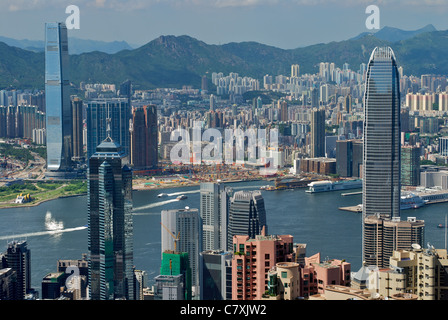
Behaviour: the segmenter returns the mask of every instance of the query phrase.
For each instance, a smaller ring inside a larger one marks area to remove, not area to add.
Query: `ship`
[[[167,197],[169,195],[166,193],[161,193],[158,195],[158,199],[159,198]]]
[[[314,193],[334,191],[343,190],[353,189],[357,189],[362,188],[362,179],[356,179],[354,180],[350,180],[332,181],[328,180],[320,181],[314,181],[308,184],[309,189],[305,191],[308,193]]]
[[[176,198],[176,199],[180,201],[181,200],[187,199],[187,196],[183,195],[181,195]]]
[[[403,210],[412,209],[416,209],[421,207],[425,205],[427,203],[420,196],[416,195],[413,193],[407,193],[403,194],[402,192],[400,203],[400,209]]]

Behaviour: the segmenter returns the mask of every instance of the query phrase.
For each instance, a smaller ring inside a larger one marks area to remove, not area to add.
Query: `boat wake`
[[[152,208],[161,206],[165,205],[169,203],[175,202],[179,202],[178,201],[177,199],[172,199],[164,201],[149,204],[147,205],[141,206],[133,209],[133,211],[139,211]]]
[[[31,237],[36,236],[49,235],[60,234],[70,232],[78,231],[82,230],[87,229],[87,226],[82,226],[80,227],[68,228],[64,229],[54,230],[50,230],[38,232],[27,233],[21,234],[17,234],[4,236],[0,236],[0,240],[7,240],[14,239]]]

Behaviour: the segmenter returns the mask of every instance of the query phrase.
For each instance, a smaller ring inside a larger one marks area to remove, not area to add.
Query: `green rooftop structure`
[[[190,267],[188,253],[184,252],[166,251],[162,253],[162,257],[160,273],[162,275],[176,275],[183,274],[185,283],[184,282],[185,294],[185,300],[191,300],[192,294],[191,269]]]

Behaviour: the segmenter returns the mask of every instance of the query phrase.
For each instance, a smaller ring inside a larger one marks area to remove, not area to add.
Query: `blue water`
[[[346,191],[309,194],[302,189],[279,191],[262,191],[265,202],[269,234],[291,234],[294,238],[294,242],[307,244],[307,257],[320,252],[322,259],[328,258],[345,259],[352,264],[352,270],[358,270],[361,265],[361,214],[338,210],[339,207],[361,204],[361,195],[341,196]],[[35,207],[0,209],[0,251],[5,251],[7,242],[12,239],[21,240],[26,239],[31,253],[32,286],[40,292],[42,278],[48,273],[56,271],[58,259],[80,259],[83,253],[87,253],[87,196],[81,196],[50,201]],[[161,210],[183,208],[187,205],[191,208],[199,208],[199,187],[184,187],[180,188],[148,191],[135,191],[133,195],[134,211],[134,262],[136,269],[147,271],[150,281],[159,274],[161,251],[161,233],[160,216]],[[444,223],[448,210],[448,203],[429,205],[420,209],[402,211],[402,219],[412,216],[425,221],[425,246],[428,241],[437,248],[445,248],[445,234],[443,228],[437,228],[437,224]],[[53,234],[45,228],[45,216],[49,210],[52,219],[64,224],[63,233]],[[268,183],[261,181],[228,184],[236,190],[254,190]],[[189,197],[182,201],[174,200],[181,193]],[[162,192],[170,194],[167,198],[158,198],[157,195]]]

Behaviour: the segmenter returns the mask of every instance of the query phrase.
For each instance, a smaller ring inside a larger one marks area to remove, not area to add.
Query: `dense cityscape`
[[[85,225],[69,232],[87,231],[86,246],[81,256],[53,261],[55,268],[32,280],[33,244],[39,237],[13,234],[0,234],[7,246],[0,247],[0,300],[181,300],[194,301],[223,300],[249,301],[297,300],[448,300],[447,219],[437,225],[445,245],[436,248],[426,237],[427,223],[416,215],[404,217],[403,212],[444,205],[448,200],[448,81],[446,75],[435,74],[411,75],[399,63],[392,47],[375,47],[360,65],[323,61],[316,65],[316,73],[302,73],[300,60],[291,65],[289,74],[267,74],[261,79],[235,72],[226,73],[216,70],[202,75],[200,87],[139,89],[132,80],[124,79],[119,83],[70,82],[67,27],[64,22],[45,23],[45,89],[17,89],[12,87],[0,89],[0,209],[37,208],[44,202],[73,197],[86,200]],[[355,245],[361,249],[360,261],[352,261],[345,256],[324,257],[319,253],[307,252],[308,243],[291,235],[272,233],[265,204],[267,193],[285,193],[292,190],[300,190],[310,194],[339,192],[343,196],[362,196],[362,203],[336,209],[361,215],[360,231],[363,240]],[[155,275],[136,264],[134,231],[135,193],[154,191],[160,201],[177,201],[178,209],[160,209],[160,263]],[[201,199],[193,206],[182,206],[189,193],[182,191],[172,197],[165,189],[196,187]],[[47,213],[45,234],[57,235],[67,230]],[[238,190],[238,183],[260,181],[261,185],[247,190]]]

